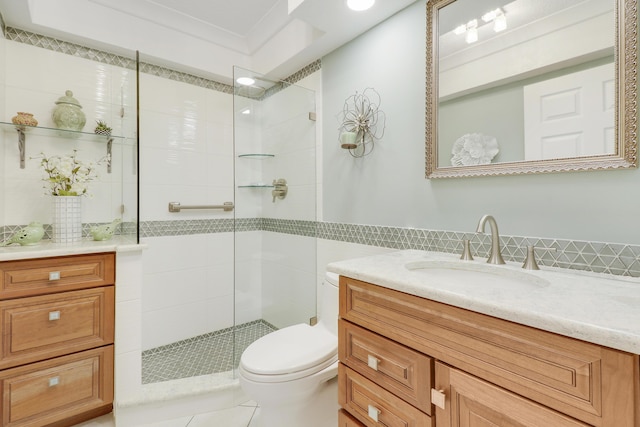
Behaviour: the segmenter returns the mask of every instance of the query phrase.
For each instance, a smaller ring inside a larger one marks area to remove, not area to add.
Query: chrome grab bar
[[[180,202],[169,202],[168,207],[169,212],[179,212],[185,209],[221,209],[225,211],[232,211],[234,208],[234,202],[226,202],[222,205],[187,205],[181,206]]]

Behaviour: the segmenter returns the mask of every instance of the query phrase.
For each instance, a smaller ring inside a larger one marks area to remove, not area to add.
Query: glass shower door
[[[234,71],[234,96],[235,222],[235,367],[243,350],[252,342],[267,333],[293,324],[309,322],[316,314],[316,151],[315,128],[315,92],[306,88],[281,82],[272,81],[254,72],[236,67]]]

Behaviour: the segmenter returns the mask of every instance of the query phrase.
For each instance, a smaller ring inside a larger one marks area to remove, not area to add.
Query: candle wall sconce
[[[349,96],[344,102],[343,111],[339,113],[338,118],[341,124],[339,128],[339,140],[342,148],[347,149],[353,157],[362,157],[371,153],[374,147],[374,141],[381,139],[384,134],[386,118],[384,112],[379,109],[381,99],[379,94],[373,88],[367,88],[361,93],[356,92],[354,95]]]

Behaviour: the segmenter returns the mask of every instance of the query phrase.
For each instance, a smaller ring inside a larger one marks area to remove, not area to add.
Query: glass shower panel
[[[179,202],[182,206],[220,205],[233,199],[233,189],[232,86],[212,85],[202,78],[176,72],[177,79],[164,77],[158,68],[141,59],[140,88],[140,116],[141,224],[148,249],[143,257],[142,318],[142,364],[143,384],[177,380],[189,390],[191,378],[207,376],[219,383],[233,382],[233,281],[234,267],[233,212],[214,209],[197,209],[169,212],[168,202]]]
[[[269,332],[298,323],[308,323],[316,314],[316,177],[315,92],[304,87],[271,80],[255,72],[234,67],[234,122],[235,198],[235,295],[236,367],[243,351],[250,343]]]

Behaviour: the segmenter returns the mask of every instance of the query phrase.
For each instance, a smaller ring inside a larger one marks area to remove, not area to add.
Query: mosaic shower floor
[[[261,337],[277,329],[265,321],[260,320],[237,326],[235,330],[236,340],[235,359],[233,355],[234,351],[233,340],[233,328],[213,332],[153,349],[147,350],[142,353],[142,383],[147,384],[222,372],[231,371],[234,367],[234,359],[237,360],[249,344]]]

